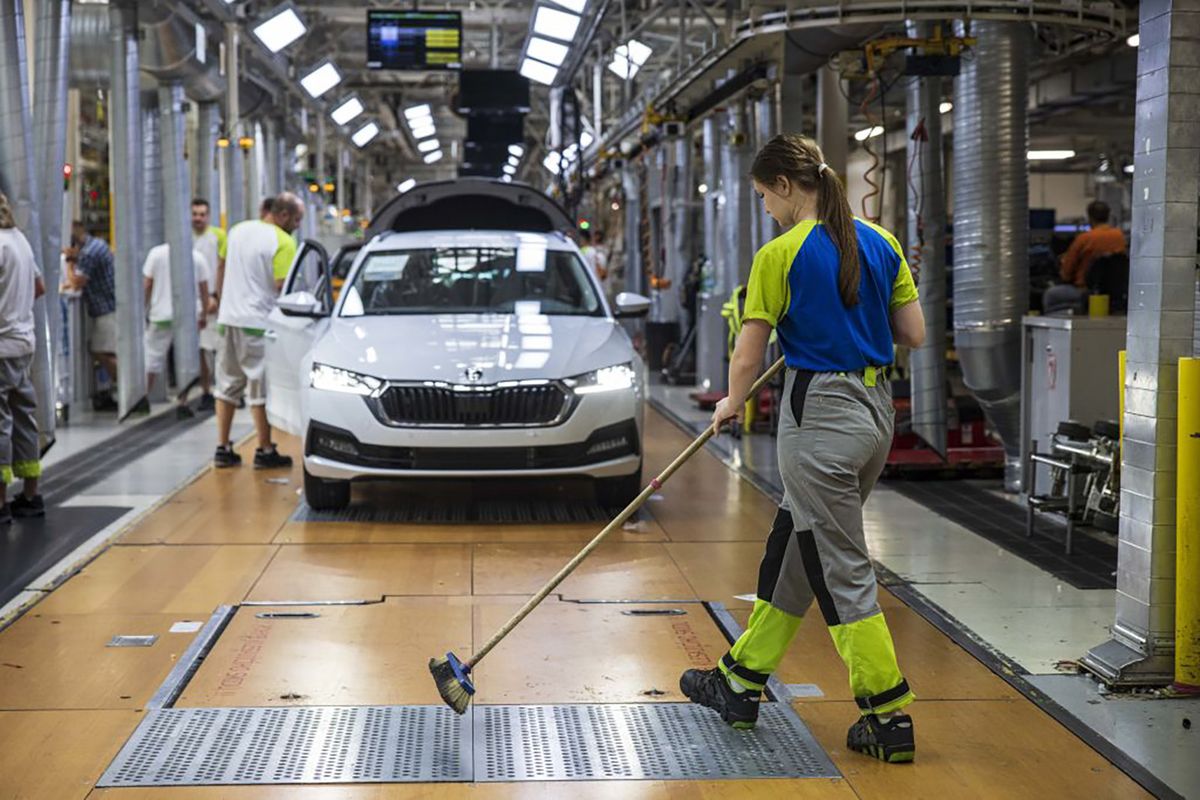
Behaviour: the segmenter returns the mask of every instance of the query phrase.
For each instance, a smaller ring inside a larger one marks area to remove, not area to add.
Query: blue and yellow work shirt
[[[743,320],[760,319],[776,327],[787,367],[820,372],[848,372],[890,365],[893,361],[892,311],[918,299],[912,276],[898,241],[886,230],[856,217],[860,270],[859,304],[846,309],[838,289],[840,254],[824,225],[812,220],[801,222],[762,247],[755,256],[748,283]]]

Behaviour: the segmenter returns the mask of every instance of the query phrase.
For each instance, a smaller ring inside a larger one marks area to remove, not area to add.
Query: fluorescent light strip
[[[431,124],[421,127],[413,128],[411,132],[414,138],[419,140],[428,138],[436,135],[436,127]]]
[[[857,131],[854,135],[855,140],[861,142],[877,137],[884,134],[885,130],[882,126],[872,126],[874,127],[864,129]]]
[[[308,31],[307,27],[292,7],[286,7],[251,29],[253,33],[272,53],[277,53],[303,36]]]
[[[1029,150],[1027,153],[1027,158],[1032,161],[1043,160],[1066,160],[1076,157],[1076,151],[1067,149],[1062,150]]]
[[[424,155],[424,162],[427,164],[432,164],[442,159],[444,151],[438,150]]]
[[[347,124],[361,114],[364,110],[364,106],[358,98],[352,96],[344,101],[331,112],[331,117],[336,124],[341,125]]]
[[[411,120],[426,116],[432,116],[432,110],[429,104],[421,104],[404,109],[404,114],[407,120]]]
[[[342,81],[342,76],[332,62],[326,62],[304,75],[300,80],[301,85],[312,98],[317,99]]]
[[[416,184],[416,180],[412,178],[408,178],[396,186],[398,193],[402,194],[412,189]]]
[[[520,69],[520,74],[530,79],[546,85],[552,85],[557,75],[558,70],[551,66],[530,58],[525,58],[522,63]]]
[[[353,133],[351,138],[354,144],[360,148],[364,146],[377,136],[379,132],[379,126],[374,122],[369,122]]]
[[[516,171],[516,167],[510,164],[507,164],[503,166],[502,170],[505,174],[510,175],[514,175]]]
[[[526,52],[528,56],[556,67],[560,67],[570,51],[568,47],[541,37],[533,36],[529,40],[526,46]]]
[[[508,146],[508,151],[510,155],[518,158],[522,157],[525,151],[524,147],[519,144],[513,144]]]
[[[436,139],[429,139],[418,142],[417,147],[420,152],[425,153],[440,149],[440,142]]]
[[[580,23],[580,16],[544,6],[537,6],[533,29],[535,33],[553,39],[569,42],[573,39]]]
[[[568,9],[577,14],[582,14],[585,9],[587,4],[587,0],[551,0],[554,4]]]

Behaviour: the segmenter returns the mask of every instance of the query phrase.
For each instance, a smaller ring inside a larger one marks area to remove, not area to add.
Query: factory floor
[[[796,690],[791,705],[841,777],[699,781],[606,780],[534,782],[95,788],[146,714],[149,704],[217,606],[235,607],[209,653],[181,686],[174,709],[434,705],[440,703],[424,662],[433,655],[470,652],[601,527],[598,523],[415,523],[364,512],[354,522],[311,521],[299,496],[300,475],[243,469],[182,474],[182,489],[94,496],[98,506],[119,500],[142,513],[123,517],[111,546],[60,585],[53,579],[9,605],[0,644],[0,798],[347,798],[534,797],[606,798],[765,797],[1014,797],[1130,798],[1152,796],[1097,750],[1094,728],[1063,725],[1000,666],[920,596],[920,584],[892,574],[880,592],[903,669],[920,700],[912,709],[919,747],[913,765],[884,765],[845,749],[845,730],[857,714],[842,665],[817,614],[805,623],[777,678]],[[615,535],[478,668],[476,705],[679,703],[678,674],[691,666],[709,667],[729,643],[713,611],[727,608],[738,625],[746,622],[762,547],[776,504],[729,465],[728,454],[716,449],[698,454],[649,504],[637,521]],[[872,499],[867,515],[872,548],[949,541],[945,522],[885,488]],[[432,483],[410,493],[387,486],[355,490],[364,507],[494,506],[498,489]],[[690,439],[667,416],[647,413],[646,475],[663,467]],[[159,456],[178,460],[190,452],[198,467],[211,452],[211,422],[203,423]],[[568,484],[547,489],[560,504],[582,503],[588,487]],[[152,647],[109,647],[116,635],[156,635]],[[1170,772],[1170,786],[1184,797],[1200,786]],[[1049,618],[1024,620],[1031,636],[1055,623],[1052,602]],[[285,439],[281,448],[297,456],[298,442]],[[1093,702],[1078,691],[1085,711]]]

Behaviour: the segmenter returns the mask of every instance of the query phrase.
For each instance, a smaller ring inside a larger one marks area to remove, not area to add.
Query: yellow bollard
[[[1189,693],[1200,693],[1200,358],[1182,358],[1179,363],[1176,552],[1176,608],[1175,689]]]

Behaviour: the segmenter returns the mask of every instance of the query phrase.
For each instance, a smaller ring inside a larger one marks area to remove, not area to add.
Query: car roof
[[[414,232],[385,232],[378,235],[365,245],[364,250],[373,251],[383,251],[397,249],[421,249],[451,247],[474,247],[481,246],[515,248],[525,244],[537,244],[554,251],[573,251],[577,249],[572,241],[560,233],[537,233],[502,230],[437,230]]]

